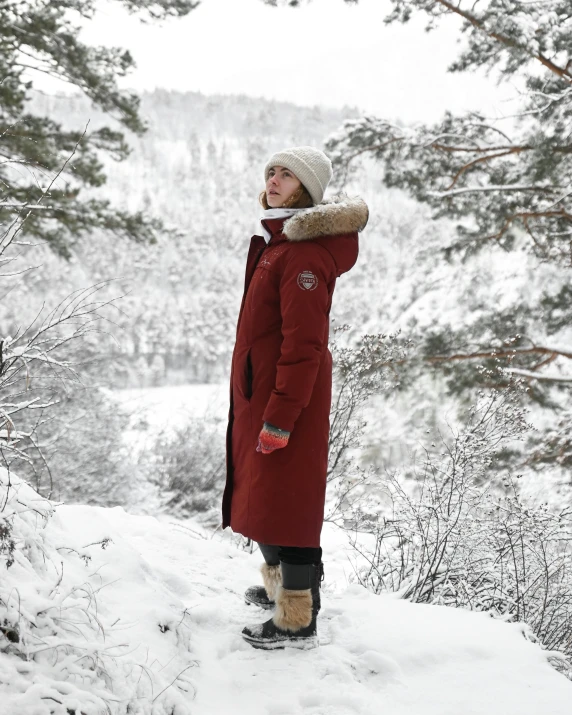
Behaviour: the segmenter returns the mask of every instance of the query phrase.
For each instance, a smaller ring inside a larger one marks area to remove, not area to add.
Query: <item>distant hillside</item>
[[[321,146],[326,136],[357,111],[305,107],[240,96],[214,96],[158,90],[142,94],[142,112],[150,130],[143,136],[126,135],[133,150],[127,161],[119,163],[105,157],[108,181],[101,189],[86,191],[134,211],[144,210],[160,217],[169,227],[178,228],[179,237],[162,240],[156,247],[142,247],[119,242],[113,236],[95,235],[78,243],[72,269],[46,254],[44,280],[29,283],[30,307],[42,300],[52,303],[74,289],[108,278],[121,277],[114,285],[114,292],[131,292],[119,304],[126,315],[118,317],[117,343],[108,345],[115,359],[106,376],[121,385],[159,384],[219,379],[227,372],[242,285],[245,256],[250,236],[258,230],[259,205],[257,199],[264,186],[262,169],[270,153],[287,145],[306,144]],[[30,107],[35,113],[47,115],[67,127],[82,128],[89,122],[89,129],[116,124],[82,97],[60,97],[37,94]]]
[[[197,232],[196,214],[190,214],[189,209],[195,209],[210,218],[206,225],[210,225],[213,213],[219,214],[221,201],[227,206],[236,210],[233,220],[250,214],[250,221],[256,218],[258,193],[263,189],[262,167],[271,153],[285,146],[301,144],[322,145],[326,136],[340,126],[344,119],[357,115],[357,111],[306,107],[243,96],[208,96],[194,92],[184,93],[165,90],[155,90],[141,94],[141,115],[148,124],[148,132],[140,138],[129,133],[126,137],[134,151],[126,162],[105,161],[109,168],[107,185],[96,193],[112,197],[120,204],[135,209],[156,210],[162,217],[171,219],[182,227]],[[68,98],[37,94],[32,106],[34,112],[47,115],[67,127],[82,128],[89,121],[89,130],[105,125],[120,126],[100,111],[92,109],[88,100],[80,96]]]

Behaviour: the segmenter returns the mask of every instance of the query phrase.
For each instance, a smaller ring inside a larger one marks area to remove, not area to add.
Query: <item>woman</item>
[[[332,177],[332,164],[324,153],[310,146],[288,148],[273,155],[265,167],[266,190],[259,197],[265,210],[261,220],[263,236],[253,235],[247,259],[244,293],[239,315],[231,369],[230,407],[226,449],[227,481],[223,499],[223,528],[228,527],[259,543],[265,562],[261,568],[264,586],[247,589],[246,601],[265,608],[276,608],[271,620],[243,630],[243,637],[255,647],[270,649],[287,645],[305,648],[317,645],[316,617],[320,608],[319,584],[323,573],[320,543],[326,487],[332,372],[332,357],[328,348],[329,316],[336,279],[354,266],[358,255],[358,234],[368,222],[368,209],[363,200],[337,196],[323,202],[324,193]]]

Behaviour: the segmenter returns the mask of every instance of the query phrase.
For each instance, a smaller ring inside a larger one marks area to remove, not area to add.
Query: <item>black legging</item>
[[[322,548],[281,546],[258,543],[265,562],[269,565],[278,565],[281,561],[287,564],[296,565],[303,565],[320,563],[322,558]]]

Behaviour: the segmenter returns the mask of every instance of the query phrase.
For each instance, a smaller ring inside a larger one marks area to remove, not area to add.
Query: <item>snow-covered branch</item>
[[[472,186],[446,191],[427,191],[427,195],[438,198],[445,198],[457,195],[472,193],[480,193],[506,191],[535,191],[539,192],[546,191],[550,192],[563,189],[565,187],[549,186],[543,186],[520,184],[514,184],[510,185],[498,185],[476,186]]]
[[[572,376],[564,376],[535,372],[533,371],[515,368],[506,368],[506,372],[513,374],[520,375],[520,376],[538,380],[551,382],[572,383]]]
[[[476,351],[468,353],[456,353],[448,355],[442,355],[428,356],[424,359],[430,363],[437,363],[472,359],[511,358],[521,355],[558,355],[572,360],[572,350],[563,346],[561,348],[556,346],[551,347],[539,346],[535,346],[527,348],[492,349]]]

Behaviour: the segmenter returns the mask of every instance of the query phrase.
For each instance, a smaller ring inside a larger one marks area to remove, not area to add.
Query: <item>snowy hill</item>
[[[141,96],[141,112],[150,129],[141,137],[127,132],[125,138],[132,151],[123,163],[102,154],[107,179],[103,187],[82,190],[82,196],[108,200],[122,210],[147,212],[176,233],[162,232],[154,246],[118,240],[114,234],[94,231],[76,244],[71,265],[52,256],[45,247],[34,248],[32,263],[45,265],[46,281],[24,279],[25,290],[14,280],[14,305],[23,303],[16,317],[10,304],[0,305],[0,323],[8,333],[14,332],[13,326],[33,319],[41,304],[55,305],[72,291],[112,278],[113,282],[101,290],[107,296],[122,294],[121,310],[112,316],[116,330],[112,339],[98,342],[98,357],[110,357],[98,378],[117,387],[172,384],[226,379],[244,277],[244,263],[251,235],[259,228],[259,195],[264,186],[263,167],[271,153],[285,146],[308,143],[317,146],[347,118],[358,116],[357,109],[310,108],[241,96],[206,96],[196,92],[181,93],[157,89]],[[36,93],[28,106],[32,112],[60,123],[66,128],[81,131],[89,120],[90,132],[107,126],[119,131],[120,125],[82,96],[59,96]]]
[[[132,713],[159,715],[293,715],[400,714],[471,715],[568,715],[572,701],[572,683],[553,669],[540,647],[523,636],[523,624],[496,621],[481,613],[408,603],[390,595],[376,596],[347,581],[352,571],[341,533],[327,527],[324,536],[326,578],[319,624],[320,648],[310,651],[287,650],[271,652],[253,650],[239,635],[244,624],[264,620],[269,614],[244,605],[242,591],[258,580],[259,555],[238,550],[226,535],[207,533],[194,523],[130,515],[120,507],[53,506],[13,476],[3,514],[9,533],[2,532],[0,599],[0,711],[1,715]],[[15,563],[5,569],[11,553]]]

